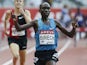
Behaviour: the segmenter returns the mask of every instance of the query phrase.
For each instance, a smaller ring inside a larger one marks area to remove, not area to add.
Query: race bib
[[[16,28],[13,27],[12,30],[12,36],[21,36],[25,35],[25,31],[24,30],[22,31],[17,31]]]
[[[54,31],[52,30],[48,31],[44,30],[45,31],[40,31],[39,40],[40,38],[40,45],[47,45],[52,44],[50,45],[55,44],[55,38]]]

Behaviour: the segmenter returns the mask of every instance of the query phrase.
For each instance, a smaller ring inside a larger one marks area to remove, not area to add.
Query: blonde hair
[[[16,1],[18,0],[14,0],[12,1]],[[23,1],[24,3],[24,0]]]

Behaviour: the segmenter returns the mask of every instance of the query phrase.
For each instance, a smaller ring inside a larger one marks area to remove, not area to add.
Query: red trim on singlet
[[[10,30],[9,36],[14,38],[18,38],[18,36],[12,36],[12,27],[14,26],[14,22],[11,16],[9,21],[10,25],[9,32]],[[14,14],[14,10],[12,10],[11,13],[11,15]]]

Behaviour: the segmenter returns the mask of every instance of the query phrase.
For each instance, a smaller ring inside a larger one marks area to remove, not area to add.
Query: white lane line
[[[65,44],[58,52],[58,57],[68,48],[71,43],[71,39],[69,39]]]
[[[8,65],[12,63],[12,59],[11,59],[8,61],[1,65]]]
[[[35,50],[35,46],[27,50],[27,54],[30,53]]]
[[[27,50],[27,54],[30,53],[35,50],[35,46]],[[3,64],[1,65],[8,65],[12,63],[12,59],[9,60]]]
[[[0,52],[5,51],[3,50],[9,49],[9,46],[5,46],[0,48]]]

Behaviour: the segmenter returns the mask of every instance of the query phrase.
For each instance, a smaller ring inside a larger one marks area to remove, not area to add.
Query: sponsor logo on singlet
[[[24,17],[22,16],[17,19],[22,19]]]

